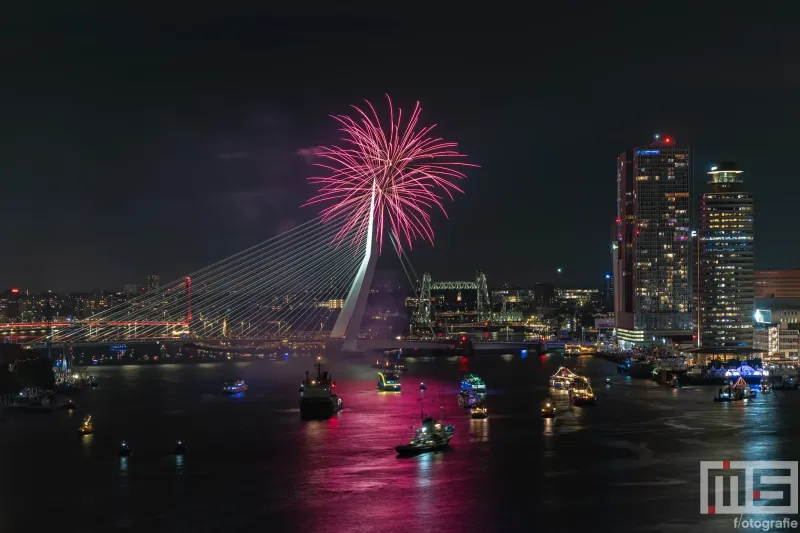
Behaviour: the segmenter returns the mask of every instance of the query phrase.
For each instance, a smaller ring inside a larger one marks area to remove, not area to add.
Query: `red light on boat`
[[[666,138],[665,139],[665,143],[670,143],[671,141],[672,140],[668,137]]]

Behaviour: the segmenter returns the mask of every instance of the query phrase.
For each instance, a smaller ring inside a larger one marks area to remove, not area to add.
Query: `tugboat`
[[[542,402],[541,415],[543,418],[554,417],[556,416],[556,408],[552,400],[548,398]]]
[[[119,451],[119,457],[128,457],[133,454],[132,453],[132,449],[130,445],[125,441],[124,440],[121,444]]]
[[[224,382],[222,389],[222,393],[231,395],[236,394],[247,391],[248,387],[247,383],[243,380],[229,380]]]
[[[415,435],[410,440],[408,444],[396,446],[395,451],[402,457],[407,457],[429,452],[439,451],[447,448],[454,434],[454,427],[451,425],[444,425],[442,418],[438,423],[431,417],[426,417],[423,410],[424,404],[424,392],[421,391],[419,400],[421,411],[422,426],[415,431]]]
[[[379,380],[376,387],[381,391],[400,392],[401,390],[400,376],[393,372],[378,372]]]
[[[484,382],[481,378],[474,374],[469,373],[471,374],[467,374],[461,382],[461,391],[485,392],[486,386]]]
[[[79,428],[79,432],[83,435],[93,434],[93,423],[91,415],[87,415],[84,419],[82,424]]]
[[[337,385],[327,371],[323,371],[321,363],[318,362],[315,366],[318,375],[314,378],[310,377],[308,371],[306,371],[306,378],[302,383],[300,389],[300,410],[302,419],[312,419],[310,418],[323,419],[329,418],[343,409],[343,402],[333,391]]]

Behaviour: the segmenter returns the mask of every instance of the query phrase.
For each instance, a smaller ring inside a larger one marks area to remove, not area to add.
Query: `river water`
[[[262,531],[333,532],[612,531],[731,531],[733,517],[699,515],[699,460],[797,460],[800,393],[778,392],[744,404],[716,404],[711,401],[716,389],[704,387],[670,389],[617,375],[613,363],[587,357],[568,362],[592,378],[598,399],[596,406],[570,408],[564,396],[554,421],[539,417],[540,400],[547,396],[547,378],[564,360],[558,356],[516,355],[406,361],[402,393],[378,393],[373,360],[331,356],[326,360],[346,408],[330,421],[302,422],[298,412],[298,387],[306,370],[312,370],[316,354],[236,363],[93,367],[100,388],[82,391],[78,410],[51,414],[10,413],[0,424],[0,531],[99,531],[198,532],[258,528]],[[445,420],[457,427],[451,451],[408,459],[397,459],[392,447],[408,440],[412,419],[419,416],[418,383],[428,386],[422,409],[437,414],[442,403]],[[489,420],[473,420],[456,405],[457,387],[465,370],[478,373],[487,381]],[[245,378],[251,389],[241,397],[231,398],[219,394],[223,380]],[[93,415],[96,432],[83,437],[76,432],[85,413]],[[190,449],[181,462],[170,454],[177,439],[185,440]],[[120,441],[129,440],[135,453],[126,462],[116,457]],[[605,376],[613,376],[613,385],[604,384]]]

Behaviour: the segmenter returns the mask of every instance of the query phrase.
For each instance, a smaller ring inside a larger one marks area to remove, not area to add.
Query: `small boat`
[[[78,407],[78,403],[75,399],[69,399],[63,404],[63,408],[69,410],[74,409]]]
[[[465,375],[464,379],[461,382],[461,390],[464,391],[485,392],[486,386],[483,380],[478,376],[472,373]]]
[[[556,409],[555,405],[551,399],[547,399],[542,402],[541,413],[542,418],[552,417],[556,417]]]
[[[482,404],[478,404],[471,407],[471,419],[484,419],[488,417],[488,409]]]
[[[587,378],[580,378],[576,379],[569,391],[570,403],[575,406],[592,405],[595,403],[595,396]]]
[[[399,374],[392,372],[378,372],[379,379],[377,386],[378,390],[382,391],[397,392],[401,391],[401,386]]]
[[[418,455],[424,453],[439,451],[447,448],[454,434],[454,427],[451,425],[444,425],[441,419],[438,423],[431,417],[426,417],[424,413],[424,404],[423,397],[424,393],[421,391],[419,400],[422,423],[420,428],[415,430],[415,434],[410,440],[408,444],[400,445],[395,447],[395,451],[402,457],[406,457]]]
[[[756,396],[755,392],[749,387],[744,379],[741,377],[732,385],[727,385],[719,390],[718,395],[714,397],[713,402],[726,402],[739,401],[749,399],[754,399]]]
[[[333,391],[336,386],[336,382],[332,378],[327,371],[322,371],[322,366],[320,362],[315,365],[317,369],[317,376],[313,379],[306,371],[306,379],[301,383],[300,392],[300,410],[302,419],[326,419],[331,417],[336,413],[342,410],[343,406],[343,401]]]
[[[605,380],[606,384],[610,384],[612,383],[612,379],[609,377],[608,376]]]
[[[177,441],[174,450],[174,455],[183,455],[187,452],[187,448],[185,444],[181,440]]]
[[[119,453],[119,457],[128,457],[133,454],[132,453],[132,447],[125,441],[123,441],[120,446]]]
[[[82,424],[79,428],[78,432],[84,435],[92,434],[94,430],[93,429],[93,423],[91,415],[87,415],[84,419]]]
[[[223,394],[236,394],[247,391],[248,387],[247,383],[243,380],[229,380],[224,382],[222,389]]]

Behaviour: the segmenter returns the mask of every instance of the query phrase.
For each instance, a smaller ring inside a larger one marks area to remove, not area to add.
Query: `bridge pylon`
[[[375,253],[374,246],[377,240],[374,229],[374,214],[376,190],[373,182],[373,187],[366,238],[366,247],[365,254],[348,293],[341,311],[331,331],[330,338],[344,340],[343,351],[356,351],[361,325],[374,275],[375,268],[379,254]]]

